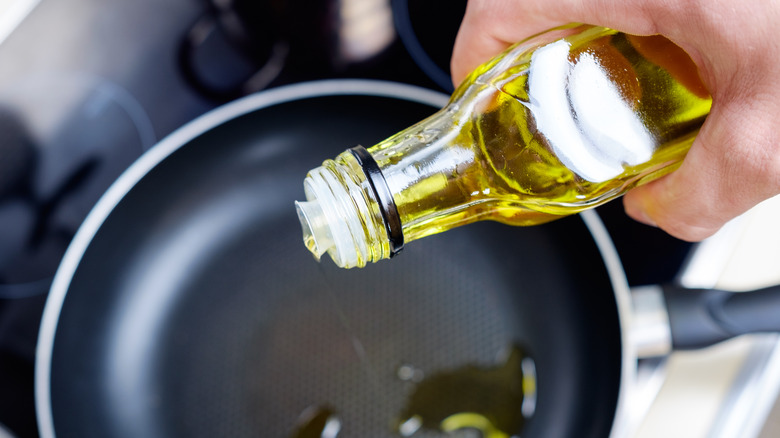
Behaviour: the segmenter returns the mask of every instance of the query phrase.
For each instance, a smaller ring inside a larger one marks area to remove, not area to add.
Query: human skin
[[[585,23],[607,27],[635,35],[661,34],[686,51],[697,66],[701,79],[713,98],[712,109],[680,168],[667,176],[629,191],[623,199],[627,214],[638,221],[657,227],[682,240],[697,241],[712,235],[727,222],[764,200],[780,193],[780,31],[780,0],[470,0],[454,47],[451,68],[454,83],[458,85],[471,70],[516,42],[548,29],[573,22]]]

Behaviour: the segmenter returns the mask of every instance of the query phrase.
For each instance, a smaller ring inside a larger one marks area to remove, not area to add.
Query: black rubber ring
[[[400,217],[390,189],[377,163],[368,151],[362,146],[357,146],[349,149],[363,170],[379,204],[381,214],[384,220],[385,229],[386,229],[390,246],[391,257],[395,255],[403,249],[404,243],[404,239]]]

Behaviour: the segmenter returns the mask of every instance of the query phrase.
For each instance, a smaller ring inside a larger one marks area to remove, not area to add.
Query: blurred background
[[[447,63],[466,1],[314,0],[162,0],[0,0],[0,437],[37,437],[33,392],[33,372],[38,326],[51,280],[68,243],[95,202],[127,166],[166,135],[209,110],[245,95],[291,83],[328,78],[369,78],[408,83],[444,92],[452,91]],[[740,425],[734,435],[719,435],[728,424],[728,413],[745,400],[744,387],[772,377],[764,371],[773,358],[774,344],[762,338],[741,340],[703,352],[679,355],[648,368],[647,403],[636,413],[646,436],[720,436],[771,437],[771,417],[764,415],[749,436]],[[628,220],[618,202],[598,209],[615,242],[632,286],[667,282],[679,279],[699,248]],[[744,276],[753,282],[772,282],[780,267],[778,254],[744,246],[780,246],[766,230],[780,214],[772,205],[761,209],[750,226],[737,224],[716,240],[717,262],[699,259],[707,272],[689,281],[715,284],[726,271],[734,288],[757,286],[739,283]],[[769,413],[775,399],[767,394],[761,409]],[[691,381],[686,370],[702,370],[709,370]],[[683,400],[689,414],[682,418],[676,404]]]

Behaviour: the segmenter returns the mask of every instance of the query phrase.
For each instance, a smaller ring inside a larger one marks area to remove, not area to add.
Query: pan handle
[[[668,314],[673,348],[679,350],[702,348],[746,333],[780,332],[780,285],[765,288],[749,292],[734,292],[710,289],[688,289],[672,285],[667,285],[662,288]]]

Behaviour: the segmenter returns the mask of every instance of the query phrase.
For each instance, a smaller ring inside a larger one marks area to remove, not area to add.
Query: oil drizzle
[[[326,271],[322,263],[318,263],[317,265],[322,277],[324,286],[322,289],[327,293],[339,322],[350,338],[351,343],[356,354],[361,363],[370,371],[374,374],[373,369],[368,359],[365,348],[357,336],[356,332],[352,326],[337,298],[334,289]]]
[[[341,325],[349,337],[353,349],[365,372],[373,392],[375,402],[379,403],[383,398],[384,391],[382,390],[380,381],[376,369],[369,359],[366,349],[357,334],[346,314],[337,297],[325,267],[319,262],[317,265],[323,281],[323,289],[331,302],[334,311]]]

